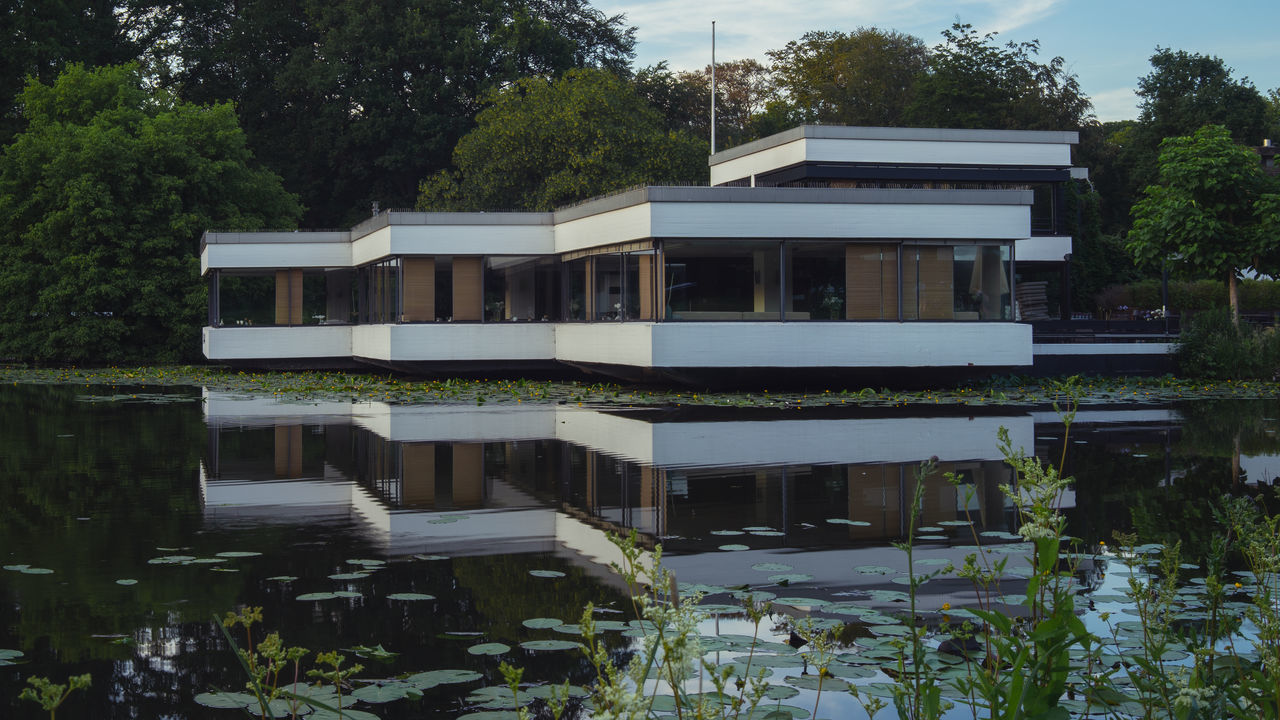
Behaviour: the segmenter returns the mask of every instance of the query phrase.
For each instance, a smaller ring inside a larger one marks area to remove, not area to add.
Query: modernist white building
[[[386,211],[344,232],[207,232],[201,242],[201,267],[210,284],[209,325],[203,331],[204,354],[213,361],[245,365],[331,366],[356,363],[416,371],[475,371],[570,366],[623,376],[724,377],[728,371],[912,372],[925,368],[971,373],[1024,368],[1032,364],[1032,327],[1018,322],[1015,264],[1060,267],[1072,243],[1062,229],[1061,188],[1072,176],[1070,155],[1077,133],[804,126],[711,156],[711,187],[648,187],[627,191],[550,212],[431,213]]]

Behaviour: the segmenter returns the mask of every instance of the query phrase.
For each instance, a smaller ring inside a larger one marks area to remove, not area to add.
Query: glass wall
[[[786,275],[787,281],[785,319],[789,321],[808,320],[846,320],[846,289],[847,285],[846,246],[842,243],[801,243],[786,243]]]
[[[781,244],[777,242],[692,243],[688,242],[672,242],[664,245],[663,305],[662,316],[672,320],[724,321],[729,320],[780,320],[782,293],[780,280]]]
[[[362,267],[357,270],[358,286],[357,301],[357,316],[360,323],[369,324],[381,324],[398,322],[401,314],[400,303],[400,279],[401,261],[399,257],[384,262]]]
[[[259,271],[218,271],[211,307],[210,324],[217,326],[250,326],[340,324],[353,322],[353,271],[345,269],[332,270],[290,269]]]
[[[487,257],[485,261],[484,287],[485,303],[485,322],[513,321],[518,322],[549,321],[560,317],[561,297],[558,264],[553,258],[541,257]]]

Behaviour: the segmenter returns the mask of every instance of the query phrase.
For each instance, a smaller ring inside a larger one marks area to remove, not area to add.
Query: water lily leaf
[[[781,597],[775,599],[773,602],[778,605],[785,605],[795,607],[824,608],[829,602],[821,599],[801,597]]]
[[[197,558],[182,564],[216,564],[226,562],[227,558],[210,557],[212,558]]]
[[[792,667],[802,667],[805,663],[804,658],[799,655],[770,655],[756,654],[752,656],[742,656],[733,658],[735,663],[746,664],[749,660],[752,667],[769,667],[773,668]]]
[[[423,601],[436,599],[435,596],[429,594],[410,592],[394,593],[387,595],[387,599],[402,601]]]
[[[382,720],[379,716],[370,712],[342,707],[340,716],[334,712],[317,708],[311,714],[306,716],[310,720]],[[277,713],[277,717],[284,717],[286,713]]]
[[[718,549],[722,551],[741,551],[750,550],[749,546],[740,544],[728,544],[724,545],[720,545]]]
[[[214,554],[216,557],[231,558],[244,558],[261,556],[262,552],[250,551],[227,551]]]
[[[332,593],[335,597],[340,598],[359,598],[364,596],[361,593],[353,591],[343,591],[339,590]]]
[[[742,529],[749,532],[760,531],[771,531],[775,529],[767,526],[750,526],[742,528]]]
[[[28,564],[15,564],[13,565],[7,565],[3,566],[3,570],[19,572],[27,568],[32,567]]]
[[[443,684],[454,684],[470,682],[484,678],[482,674],[474,671],[457,669],[442,669],[417,673],[406,678],[405,682],[423,690]]]
[[[581,627],[576,624],[563,624],[554,627],[552,630],[559,633],[580,636],[581,634]]]
[[[972,522],[968,520],[950,520],[946,521],[941,521],[936,524],[945,527],[962,527],[971,526]]]
[[[302,601],[319,601],[333,599],[339,597],[335,593],[329,592],[317,592],[313,593],[308,593],[297,596],[295,600]]]
[[[856,521],[843,518],[828,518],[826,521],[833,524],[840,524],[858,527],[870,527],[871,523],[863,521]]]
[[[26,567],[18,571],[24,574],[41,575],[53,574],[54,570],[46,568],[32,567]]]
[[[494,642],[490,643],[484,643],[472,646],[468,648],[468,652],[473,655],[500,655],[510,651],[511,647],[503,643]]]
[[[5,666],[17,664],[16,661],[24,655],[22,651],[0,648],[0,666]]]
[[[432,561],[445,560],[449,559],[448,556],[438,555],[428,555],[416,554],[412,557],[417,560],[428,561]]]
[[[530,618],[522,621],[523,626],[533,629],[540,629],[553,628],[564,624],[564,621],[554,618]]]
[[[266,578],[266,580],[272,581],[285,582],[290,582],[299,579],[297,576],[285,575],[279,575]]]
[[[165,564],[181,564],[196,560],[196,556],[182,555],[168,555],[148,560],[148,564],[158,565]]]
[[[769,581],[782,584],[794,584],[808,581],[813,579],[812,575],[801,573],[794,573],[790,574],[779,574],[768,576]]]
[[[896,574],[901,571],[890,567],[874,565],[864,565],[853,568],[854,572],[861,574],[873,575],[885,575]]]
[[[388,651],[380,643],[377,647],[373,647],[362,645],[351,647],[345,649],[361,657],[376,660],[383,662],[388,662],[400,655],[400,653]]]
[[[340,573],[329,575],[329,579],[338,580],[355,580],[369,577],[370,574],[366,572],[351,572],[349,573]]]
[[[551,651],[576,649],[580,647],[580,643],[566,640],[535,640],[520,643],[520,647],[528,650]]]
[[[350,696],[355,699],[371,703],[384,703],[407,698],[414,698],[421,697],[421,690],[410,684],[399,682],[388,682],[390,683],[367,685],[353,691]]]
[[[536,698],[545,699],[550,699],[554,693],[561,697],[565,697],[565,685],[543,685],[532,687],[527,690],[528,695]],[[580,686],[573,685],[569,685],[567,689],[568,693],[568,697],[574,697],[576,698],[587,697],[590,693],[587,689]]]
[[[758,563],[751,566],[753,570],[764,572],[784,572],[792,570],[792,566],[779,563]]]
[[[564,572],[553,570],[530,570],[529,573],[531,576],[543,578],[558,578],[566,576]]]
[[[346,562],[350,564],[358,565],[366,567],[377,567],[385,565],[387,561],[376,559],[348,559]]]
[[[213,692],[197,694],[193,699],[195,703],[207,707],[225,709],[232,709],[245,708],[258,705],[257,699],[253,696],[245,693],[231,692]]]
[[[757,531],[751,531],[751,534],[755,536],[776,537],[781,537],[785,535],[785,533],[779,531],[769,530],[761,530]]]
[[[237,573],[240,571],[235,568],[213,567],[209,569],[214,572],[233,573]]]
[[[519,720],[520,716],[516,710],[482,710],[458,716],[457,720]]]
[[[124,579],[117,579],[115,582],[116,584],[124,586],[130,586],[135,585],[139,582],[136,579],[126,578]]]
[[[738,530],[714,530],[709,534],[719,536],[737,536],[745,534],[744,531]]]

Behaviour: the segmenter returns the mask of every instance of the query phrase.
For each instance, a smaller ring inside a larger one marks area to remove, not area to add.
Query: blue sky
[[[1216,2],[1125,0],[792,0],[595,0],[594,6],[609,14],[625,13],[628,23],[637,27],[637,66],[645,66],[665,59],[673,69],[693,69],[710,63],[710,21],[716,20],[717,60],[752,58],[767,62],[765,51],[783,46],[809,30],[853,30],[860,26],[874,26],[914,34],[932,46],[941,40],[940,31],[958,19],[984,31],[998,31],[1000,40],[1040,40],[1042,61],[1061,55],[1093,102],[1100,121],[1133,118],[1137,116],[1136,79],[1150,71],[1149,58],[1157,45],[1222,57],[1238,79],[1246,75],[1262,93],[1280,86],[1280,42],[1274,38],[1280,23],[1280,3],[1275,0],[1220,0]]]

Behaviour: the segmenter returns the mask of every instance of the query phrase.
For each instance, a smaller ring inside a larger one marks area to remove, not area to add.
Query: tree
[[[780,97],[792,105],[804,123],[890,126],[903,124],[904,115],[914,96],[917,78],[927,65],[928,51],[922,40],[911,35],[873,28],[859,28],[851,33],[833,31],[809,32],[781,49],[768,52],[776,89]]]
[[[308,209],[305,221],[310,226],[345,226],[366,215],[372,201],[391,208],[411,205],[420,179],[447,167],[454,145],[471,128],[487,94],[524,76],[553,76],[583,64],[625,70],[629,65],[635,38],[620,16],[605,16],[583,0],[390,0],[372,3],[361,0],[181,0],[171,5],[166,18],[173,53],[157,66],[164,70],[162,81],[186,100],[203,103],[233,100],[252,149],[265,165],[283,175],[287,189],[299,193]]]
[[[88,70],[73,64],[50,85],[30,83],[19,97],[28,127],[4,150],[0,171],[0,355],[40,362],[170,362],[198,356],[198,336],[206,300],[196,252],[198,237],[208,228],[240,229],[293,226],[300,211],[295,197],[283,192],[277,175],[254,168],[231,105],[196,106],[150,89],[135,65]]]
[[[707,174],[707,144],[681,131],[669,131],[658,111],[648,105],[632,85],[605,70],[571,70],[559,79],[527,78],[490,96],[490,105],[477,116],[477,127],[461,139],[453,155],[457,171],[437,173],[422,184],[418,207],[435,210],[479,210],[512,209],[544,210],[636,184],[704,180]]]
[[[1199,275],[1226,277],[1232,320],[1238,322],[1237,278],[1243,269],[1260,265],[1264,256],[1275,252],[1276,231],[1280,229],[1280,197],[1274,184],[1262,173],[1256,153],[1235,143],[1226,127],[1210,124],[1188,136],[1169,138],[1162,142],[1158,162],[1159,184],[1146,187],[1144,195],[1133,207],[1134,225],[1127,238],[1127,247],[1139,263],[1158,267],[1168,259]]]
[[[1035,60],[1040,50],[1038,41],[1010,42],[1002,46],[995,43],[996,32],[981,35],[968,24],[957,23],[942,32],[945,42],[933,48],[926,71],[917,80],[915,96],[906,114],[909,124],[922,127],[984,128],[1038,130],[1073,130],[1093,121],[1091,102],[1081,90],[1077,78],[1066,70],[1064,58],[1056,57],[1044,64]]]
[[[136,59],[149,40],[141,30],[141,16],[146,14],[146,3],[137,0],[11,0],[0,14],[0,145],[7,144],[23,125],[20,110],[15,101],[29,76],[49,84],[68,63],[78,62],[92,65],[124,63]]]
[[[771,98],[769,70],[755,60],[747,59],[716,64],[716,95],[717,151],[761,137],[759,123]],[[672,73],[662,64],[641,70],[635,75],[635,83],[640,93],[667,118],[669,129],[687,131],[699,138],[710,138],[710,65],[699,71]]]

